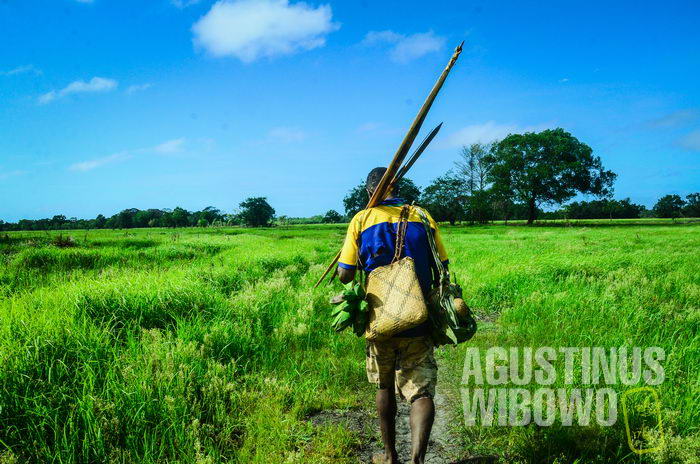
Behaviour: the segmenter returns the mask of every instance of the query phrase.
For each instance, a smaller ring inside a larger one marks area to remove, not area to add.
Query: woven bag
[[[366,297],[369,305],[369,317],[365,338],[370,341],[375,341],[389,338],[403,331],[417,326],[427,320],[428,314],[426,303],[416,274],[414,260],[409,257],[400,258],[403,249],[410,207],[406,205],[402,208],[400,220],[397,226],[397,236],[394,256],[390,265],[378,267],[369,274],[367,281]]]

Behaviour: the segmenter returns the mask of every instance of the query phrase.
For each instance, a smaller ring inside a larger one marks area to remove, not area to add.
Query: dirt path
[[[425,461],[428,464],[445,464],[465,462],[453,431],[455,425],[454,421],[460,419],[454,415],[459,409],[454,405],[455,396],[445,389],[448,382],[438,382],[435,400],[436,410],[436,416]],[[372,455],[382,451],[377,414],[373,407],[362,410],[343,410],[323,411],[311,417],[310,421],[316,425],[335,424],[341,424],[358,435],[361,443],[356,452],[356,456],[361,463],[371,463]],[[403,401],[398,400],[397,433],[397,448],[401,462],[410,463],[410,453],[411,439],[409,421],[410,405]]]
[[[426,464],[449,464],[459,461],[459,451],[453,430],[454,426],[453,422],[455,419],[452,413],[455,409],[448,398],[448,392],[443,391],[443,387],[439,384],[437,388],[435,399],[436,415],[425,460]],[[409,422],[410,406],[405,402],[401,402],[398,409],[399,413],[397,420],[397,447],[401,461],[406,463],[410,462],[410,455],[411,439]],[[379,447],[376,452],[382,451]]]

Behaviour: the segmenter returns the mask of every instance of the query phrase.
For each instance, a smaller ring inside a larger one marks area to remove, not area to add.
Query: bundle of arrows
[[[447,76],[454,65],[462,50],[463,41],[455,50],[447,65],[434,85],[388,166],[386,171],[368,202],[365,209],[370,208],[382,202],[393,188],[414,164],[441,128],[442,123],[433,129],[404,164],[407,155],[437,95],[442,87]],[[316,283],[314,288],[318,286],[333,269],[329,282],[334,278],[337,272],[335,268],[340,256],[339,251],[333,260]]]

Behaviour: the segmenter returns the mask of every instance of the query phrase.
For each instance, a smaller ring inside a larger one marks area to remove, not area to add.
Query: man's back
[[[338,265],[344,269],[354,269],[358,267],[369,273],[378,267],[390,264],[395,254],[395,248],[397,227],[404,202],[401,198],[393,198],[383,201],[379,206],[358,212],[350,223]],[[400,256],[410,256],[414,261],[416,274],[423,292],[426,297],[431,288],[434,263],[424,224],[415,208],[411,208],[408,220],[404,245]],[[436,223],[428,215],[441,259],[445,265],[448,261]],[[428,327],[427,322],[419,326],[396,335],[396,337],[409,337],[425,335]]]

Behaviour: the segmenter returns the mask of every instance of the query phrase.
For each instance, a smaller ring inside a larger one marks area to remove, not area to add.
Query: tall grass
[[[657,388],[661,398],[665,444],[659,452],[640,457],[632,453],[626,443],[621,406],[619,422],[613,427],[467,427],[461,430],[465,448],[472,452],[510,456],[508,460],[524,462],[571,462],[578,458],[588,462],[648,461],[661,462],[700,462],[700,230],[697,226],[675,227],[626,227],[548,229],[490,228],[455,229],[445,234],[453,271],[460,277],[471,305],[486,319],[498,317],[496,326],[484,325],[484,330],[468,345],[448,353],[452,385],[473,389],[475,385],[460,385],[461,369],[468,346],[487,347],[587,347],[656,346],[664,348],[667,358],[663,363],[666,381]],[[632,387],[619,384],[611,386],[620,393]],[[578,383],[567,388],[586,388]],[[560,381],[553,388],[566,386]]]
[[[237,229],[101,231],[77,232],[70,247],[55,246],[55,233],[10,233],[0,246],[0,463],[19,462],[99,463],[230,462],[349,462],[357,438],[340,426],[314,427],[305,418],[321,409],[368,406],[371,389],[365,381],[363,341],[350,334],[334,334],[329,325],[327,299],[333,287],[311,288],[342,239],[345,226],[309,226],[258,230]],[[471,346],[584,346],[657,345],[667,349],[666,380],[660,391],[669,441],[663,452],[644,459],[662,462],[692,461],[697,452],[700,415],[698,378],[700,277],[698,270],[699,228],[695,226],[642,226],[575,228],[444,227],[452,267],[477,313],[487,322]],[[529,428],[466,428],[459,431],[468,452],[494,453],[520,462],[609,462],[635,459],[626,447],[624,433],[619,427],[534,430]],[[458,389],[465,347],[443,351],[442,381]]]
[[[0,462],[278,462],[287,459],[296,462],[332,460],[347,455],[352,436],[341,430],[314,429],[304,418],[313,410],[357,406],[359,385],[363,386],[361,341],[349,335],[338,336],[331,331],[325,314],[328,290],[311,292],[312,281],[320,271],[319,242],[296,233],[281,246],[274,234],[201,235],[184,233],[175,239],[169,234],[149,238],[117,237],[103,231],[71,248],[57,248],[48,241],[28,243],[6,253],[4,275],[41,272],[40,283],[22,280],[2,280],[5,298],[0,305],[0,449]]]

